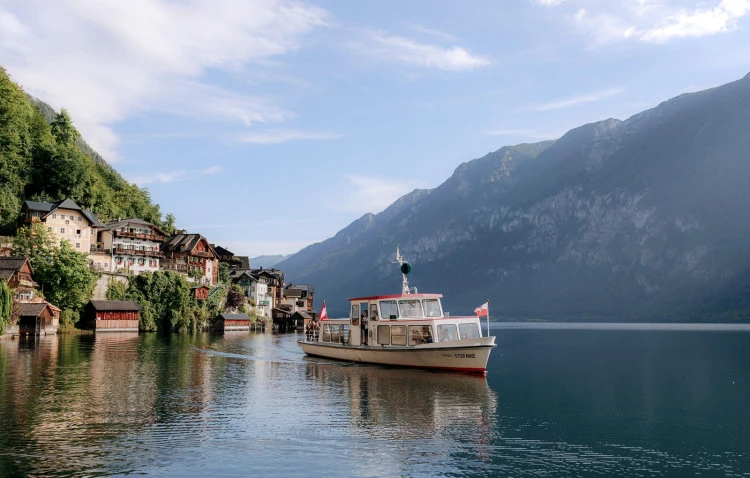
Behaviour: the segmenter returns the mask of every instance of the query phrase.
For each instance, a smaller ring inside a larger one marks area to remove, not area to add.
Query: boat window
[[[419,345],[433,342],[432,335],[431,326],[426,325],[424,326],[409,326],[409,345]]]
[[[438,341],[440,342],[456,340],[458,339],[457,329],[455,324],[449,324],[445,325],[438,325]]]
[[[399,300],[399,309],[401,317],[423,317],[422,310],[421,302],[418,300]]]
[[[406,326],[391,326],[391,341],[392,345],[406,345]]]
[[[440,302],[436,299],[426,299],[423,301],[425,313],[425,317],[441,317],[442,315],[440,308]]]
[[[377,321],[379,320],[379,316],[377,308],[377,304],[373,303],[369,305],[369,309],[371,312],[370,320],[373,321]]]
[[[343,343],[348,343],[349,325],[347,324],[324,324],[322,330],[320,341],[322,342]]]
[[[459,328],[460,338],[463,339],[477,338],[481,337],[478,324],[474,323],[463,323],[459,324]]]
[[[387,319],[394,320],[398,318],[398,312],[397,305],[396,301],[379,301],[380,311],[380,316]]]
[[[354,327],[359,325],[360,315],[360,306],[357,304],[353,304],[351,307],[351,323]]]
[[[331,340],[331,324],[324,324],[322,334],[320,340],[321,341],[326,342],[330,342]]]
[[[377,338],[378,344],[385,345],[390,345],[390,326],[386,325],[379,325],[377,328]]]

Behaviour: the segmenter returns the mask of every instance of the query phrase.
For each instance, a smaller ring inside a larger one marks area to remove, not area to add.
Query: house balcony
[[[119,247],[114,247],[112,250],[113,254],[123,255],[138,256],[148,257],[163,258],[165,254],[159,250],[136,249]]]
[[[134,239],[146,240],[150,240],[156,242],[164,242],[166,238],[162,235],[152,234],[139,233],[127,231],[122,231],[114,230],[113,233],[114,237],[120,237]]]
[[[199,251],[195,251],[189,254],[196,257],[200,257],[213,259],[214,255],[213,254],[209,252]]]

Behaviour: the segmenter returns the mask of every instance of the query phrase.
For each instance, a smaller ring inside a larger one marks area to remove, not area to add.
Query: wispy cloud
[[[377,177],[352,174],[346,174],[345,179],[350,185],[348,192],[345,197],[335,197],[331,207],[337,210],[360,214],[369,213],[379,213],[400,197],[417,188],[423,188],[427,186],[416,181],[399,181],[393,178],[386,179]]]
[[[453,35],[439,30],[428,28],[420,24],[410,23],[406,25],[414,31],[423,34],[434,37],[443,41],[453,42],[457,40],[455,36]]]
[[[206,115],[211,118],[232,118],[248,123],[281,121],[289,115],[264,100],[201,85],[199,80],[207,70],[233,71],[246,64],[263,61],[297,49],[305,35],[315,28],[326,25],[328,14],[322,9],[290,0],[218,0],[211,2],[175,2],[168,0],[136,0],[127,2],[76,0],[49,2],[42,0],[0,3],[0,63],[30,93],[45,100],[57,108],[66,107],[89,142],[110,160],[114,159],[118,139],[109,126],[138,110],[157,109],[176,114]]]
[[[616,88],[583,95],[576,96],[564,99],[546,103],[526,105],[518,110],[521,111],[526,111],[537,112],[554,110],[572,107],[587,103],[596,102],[608,97],[621,93],[624,89]]]
[[[737,20],[750,12],[750,0],[723,0],[717,7],[705,9],[697,9],[689,12],[683,10],[666,18],[656,27],[640,31],[634,28],[630,33],[636,35],[643,41],[658,43],[664,43],[674,38],[693,37],[700,37],[733,30],[737,28]]]
[[[203,176],[217,174],[223,172],[223,166],[219,165],[213,165],[215,166],[200,170],[179,170],[168,172],[162,172],[139,176],[129,179],[133,182],[141,186],[156,183],[168,183],[186,181],[197,179]]]
[[[262,131],[243,133],[236,135],[235,139],[242,143],[269,144],[274,144],[299,140],[329,140],[341,138],[340,134],[328,132],[315,132],[291,130],[268,130]]]
[[[593,3],[585,0],[570,0],[565,4],[575,10],[566,17],[582,32],[592,39],[591,47],[599,47],[609,43],[631,40],[653,43],[665,43],[674,39],[690,37],[695,38],[733,31],[738,28],[738,20],[750,13],[750,0],[723,0],[717,4],[713,2],[695,1],[693,9],[674,6],[674,2],[643,0],[620,2]],[[536,4],[552,0],[535,0]],[[716,6],[705,6],[712,2]]]
[[[566,2],[566,0],[531,0],[533,1],[533,3],[545,6],[555,6],[560,5]]]
[[[444,47],[439,45],[418,42],[411,39],[382,32],[367,32],[364,42],[355,44],[352,46],[363,53],[374,57],[385,62],[393,62],[413,67],[453,71],[464,71],[484,67],[491,64],[490,59],[482,56],[473,54],[459,46]]]

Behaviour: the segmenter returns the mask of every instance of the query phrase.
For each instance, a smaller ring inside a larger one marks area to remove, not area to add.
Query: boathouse
[[[216,329],[222,331],[250,331],[250,317],[242,313],[235,314],[229,313],[223,313],[217,318]]]
[[[14,307],[18,317],[19,335],[52,335],[56,334],[59,327],[59,319],[60,309],[47,302],[38,302],[34,303],[16,303]]]
[[[136,301],[130,301],[91,300],[84,308],[84,317],[87,325],[91,328],[98,332],[104,332],[108,331],[117,332],[122,332],[126,331],[131,332],[139,330],[139,321],[142,308]]]

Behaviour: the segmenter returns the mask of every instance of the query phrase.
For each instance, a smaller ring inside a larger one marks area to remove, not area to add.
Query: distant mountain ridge
[[[273,267],[281,261],[290,256],[286,255],[261,255],[250,259],[250,263],[251,267],[256,268],[269,268]]]
[[[671,320],[750,321],[750,152],[750,74],[741,80],[700,92],[681,95],[623,121],[610,119],[577,127],[555,141],[504,147],[476,160],[459,165],[452,176],[434,190],[414,190],[377,215],[366,214],[326,241],[310,246],[276,265],[290,281],[315,283],[317,300],[326,299],[330,314],[345,314],[346,298],[362,294],[393,293],[399,290],[397,267],[392,263],[396,243],[414,268],[409,280],[422,291],[444,292],[446,308],[454,314],[466,314],[489,297],[495,318],[537,318],[555,320]]]

